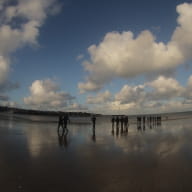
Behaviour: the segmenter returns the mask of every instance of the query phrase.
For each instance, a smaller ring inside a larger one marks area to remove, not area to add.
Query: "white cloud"
[[[37,45],[38,43],[37,39],[39,35],[39,29],[48,15],[51,11],[51,9],[55,9],[58,7],[57,0],[18,0],[14,1],[14,4],[10,5],[10,2],[6,0],[1,0],[0,5],[1,14],[0,15],[0,73],[0,84],[2,87],[4,83],[6,83],[9,74],[10,68],[10,54],[20,48],[27,45]]]
[[[77,103],[72,103],[72,104],[68,106],[66,110],[69,111],[74,111],[72,112],[78,111],[76,112],[83,111],[88,111],[88,107],[85,105],[84,105]]]
[[[6,58],[5,58],[2,56],[0,56],[0,85],[1,85],[5,82],[7,75],[9,71],[9,63]]]
[[[192,4],[185,3],[177,6],[177,11],[179,14],[178,21],[178,25],[173,33],[170,41],[166,44],[162,42],[157,42],[153,34],[149,30],[142,31],[139,35],[135,37],[131,31],[119,33],[120,32],[110,32],[106,34],[102,42],[98,45],[91,45],[88,49],[90,56],[90,61],[84,62],[84,66],[85,70],[89,72],[89,76],[87,78],[85,83],[80,82],[78,86],[81,92],[90,91],[96,91],[102,88],[104,84],[109,82],[115,78],[129,78],[136,77],[140,75],[155,74],[163,74],[168,71],[173,70],[178,66],[185,63],[188,60],[192,58],[190,50],[192,50],[192,27],[191,23],[192,19]]]
[[[160,76],[158,78],[150,82],[147,82],[142,85],[133,86],[125,85],[123,87],[120,91],[120,92],[115,95],[115,100],[120,102],[121,104],[125,104],[133,102],[139,104],[156,101],[167,101],[171,99],[183,97],[185,92],[188,88],[186,87],[182,87],[176,79]]]
[[[46,19],[47,15],[49,12],[54,13],[56,12],[57,14],[57,11],[51,11],[52,9],[54,10],[57,8],[58,10],[58,7],[55,0],[17,0],[17,4],[13,6],[8,6],[5,11],[5,15],[8,21],[10,21],[14,18],[17,17],[21,17],[25,18],[29,20],[35,20],[41,22],[42,22]]]
[[[186,100],[192,100],[192,76],[190,76],[188,80],[187,86],[185,92],[184,93],[185,98],[186,96]]]
[[[78,60],[82,60],[84,57],[84,55],[83,54],[79,54],[76,59]]]
[[[177,21],[179,25],[174,32],[172,37],[171,42],[176,43],[178,48],[180,49],[180,51],[186,60],[187,59],[191,59],[192,57],[191,51],[192,49],[192,11],[192,4],[186,3],[177,6],[177,11],[179,14]]]
[[[105,93],[99,93],[95,96],[88,96],[87,99],[87,103],[90,104],[100,104],[105,103],[111,100],[112,98],[112,94],[108,91],[103,92]]]
[[[93,90],[97,90],[101,89],[101,85],[99,85],[93,82],[89,81],[85,82],[87,83],[79,83],[78,86],[80,90],[80,93],[85,93],[86,91]]]
[[[184,91],[184,88],[180,85],[178,81],[172,78],[166,78],[162,76],[160,76],[155,80],[151,82],[145,84],[147,85],[153,89],[153,91],[148,94],[147,95],[148,99],[158,100],[159,99],[161,100],[166,99],[166,100],[171,98],[178,97],[182,96]]]
[[[121,88],[120,92],[115,95],[115,100],[120,102],[121,104],[125,104],[135,102],[142,102],[146,95],[145,90],[144,91],[145,86],[143,85],[134,86],[124,85],[122,89]]]
[[[98,104],[93,106],[95,111],[104,113],[109,114],[129,114],[149,113],[166,112],[179,111],[190,110],[192,106],[192,76],[189,77],[188,81],[186,86],[180,85],[176,79],[161,76],[156,79],[152,81],[143,84],[132,86],[128,85],[124,85],[118,93],[113,96],[110,92],[106,91],[107,92],[97,94],[96,96],[92,96],[87,98],[87,104]],[[110,100],[104,100],[104,96],[106,93],[110,93]]]
[[[68,93],[61,91],[60,90],[57,84],[53,81],[49,79],[45,79],[47,80],[38,80],[34,81],[30,87],[30,96],[24,98],[24,103],[34,108],[45,109],[53,110],[54,109],[61,109],[67,107],[75,98]]]

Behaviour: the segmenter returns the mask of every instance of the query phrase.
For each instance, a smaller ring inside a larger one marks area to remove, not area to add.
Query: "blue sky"
[[[192,31],[188,21],[192,16],[186,13],[192,11],[191,0],[174,0],[160,1],[154,0],[139,1],[131,0],[100,0],[96,1],[80,0],[51,0],[45,1],[29,0],[25,1],[19,0],[8,2],[4,0],[0,4],[0,44],[0,55],[2,59],[0,63],[0,93],[0,104],[5,105],[15,105],[20,107],[29,108],[63,110],[84,110],[107,113],[144,113],[157,111],[161,112],[169,110],[176,111],[187,110],[191,108],[191,104],[183,105],[191,102],[191,89],[190,85],[191,67],[191,58],[187,52],[192,51],[191,38],[184,44],[181,40],[182,35],[187,38]],[[181,32],[175,32],[178,25],[177,19],[179,15],[183,16]],[[154,48],[162,51],[162,56],[151,50]],[[106,59],[105,55],[109,56],[113,64],[113,68]],[[31,28],[25,31],[22,27],[30,24]],[[3,29],[11,36],[6,39]],[[93,45],[96,47],[91,52],[87,50]],[[166,82],[174,83],[169,87],[165,86]],[[180,13],[175,8],[181,4]],[[151,53],[142,55],[145,49]],[[149,56],[155,61],[145,60]],[[164,48],[160,47],[159,42],[163,44]],[[86,65],[82,63],[86,61],[90,62]],[[128,32],[133,33],[131,38]],[[18,34],[12,32],[16,29]],[[141,40],[135,41],[139,36]],[[149,47],[148,42],[153,42]],[[145,29],[146,33],[142,33]]]

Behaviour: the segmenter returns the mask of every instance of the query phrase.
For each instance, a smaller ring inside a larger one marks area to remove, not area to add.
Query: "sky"
[[[100,0],[96,1],[86,0],[0,0],[0,105],[31,109],[65,111],[81,111],[108,114],[131,114],[187,111],[192,109],[192,11],[192,0],[168,0],[164,1],[152,0],[139,1],[133,0]]]

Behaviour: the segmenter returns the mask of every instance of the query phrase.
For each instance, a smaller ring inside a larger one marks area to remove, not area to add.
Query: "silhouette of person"
[[[112,133],[114,136],[114,129],[115,117],[113,115],[111,119],[112,125]]]
[[[95,129],[93,126],[92,132],[93,130],[92,138],[93,142],[96,142],[96,138]]]
[[[117,115],[116,120],[116,127],[119,127],[119,117]]]
[[[67,125],[69,121],[69,117],[68,114],[65,114],[63,120],[64,128],[67,129]]]
[[[92,116],[91,121],[92,119],[93,128],[95,128],[96,121],[96,117],[94,116]]]
[[[112,130],[114,127],[115,119],[113,115],[111,120],[112,124]]]
[[[145,116],[143,116],[143,125],[145,125]]]
[[[139,116],[137,118],[137,127],[138,131],[141,131],[141,124],[142,118],[143,117]]]
[[[157,119],[157,125],[160,126],[161,124],[161,116],[158,116]]]
[[[124,119],[124,125],[127,130],[128,124],[128,120],[129,122],[128,117],[129,116],[125,116]]]
[[[61,126],[63,129],[63,117],[62,113],[59,114],[58,125],[58,130]]]
[[[123,115],[122,117],[121,115],[120,121],[121,125],[121,129],[123,133],[123,131],[124,119]]]
[[[139,115],[137,118],[137,125],[141,125],[141,117]]]

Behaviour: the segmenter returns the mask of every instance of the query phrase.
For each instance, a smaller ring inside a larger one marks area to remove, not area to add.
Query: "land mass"
[[[14,114],[35,115],[42,115],[53,116],[57,116],[61,113],[66,114],[64,113],[68,113],[71,116],[77,116],[84,117],[93,115],[92,113],[84,112],[70,112],[64,111],[66,112],[62,111],[63,112],[59,111],[46,111],[38,110],[26,109],[11,107],[4,106],[0,106],[0,112],[5,112]],[[99,116],[101,115],[99,114],[93,114]]]

